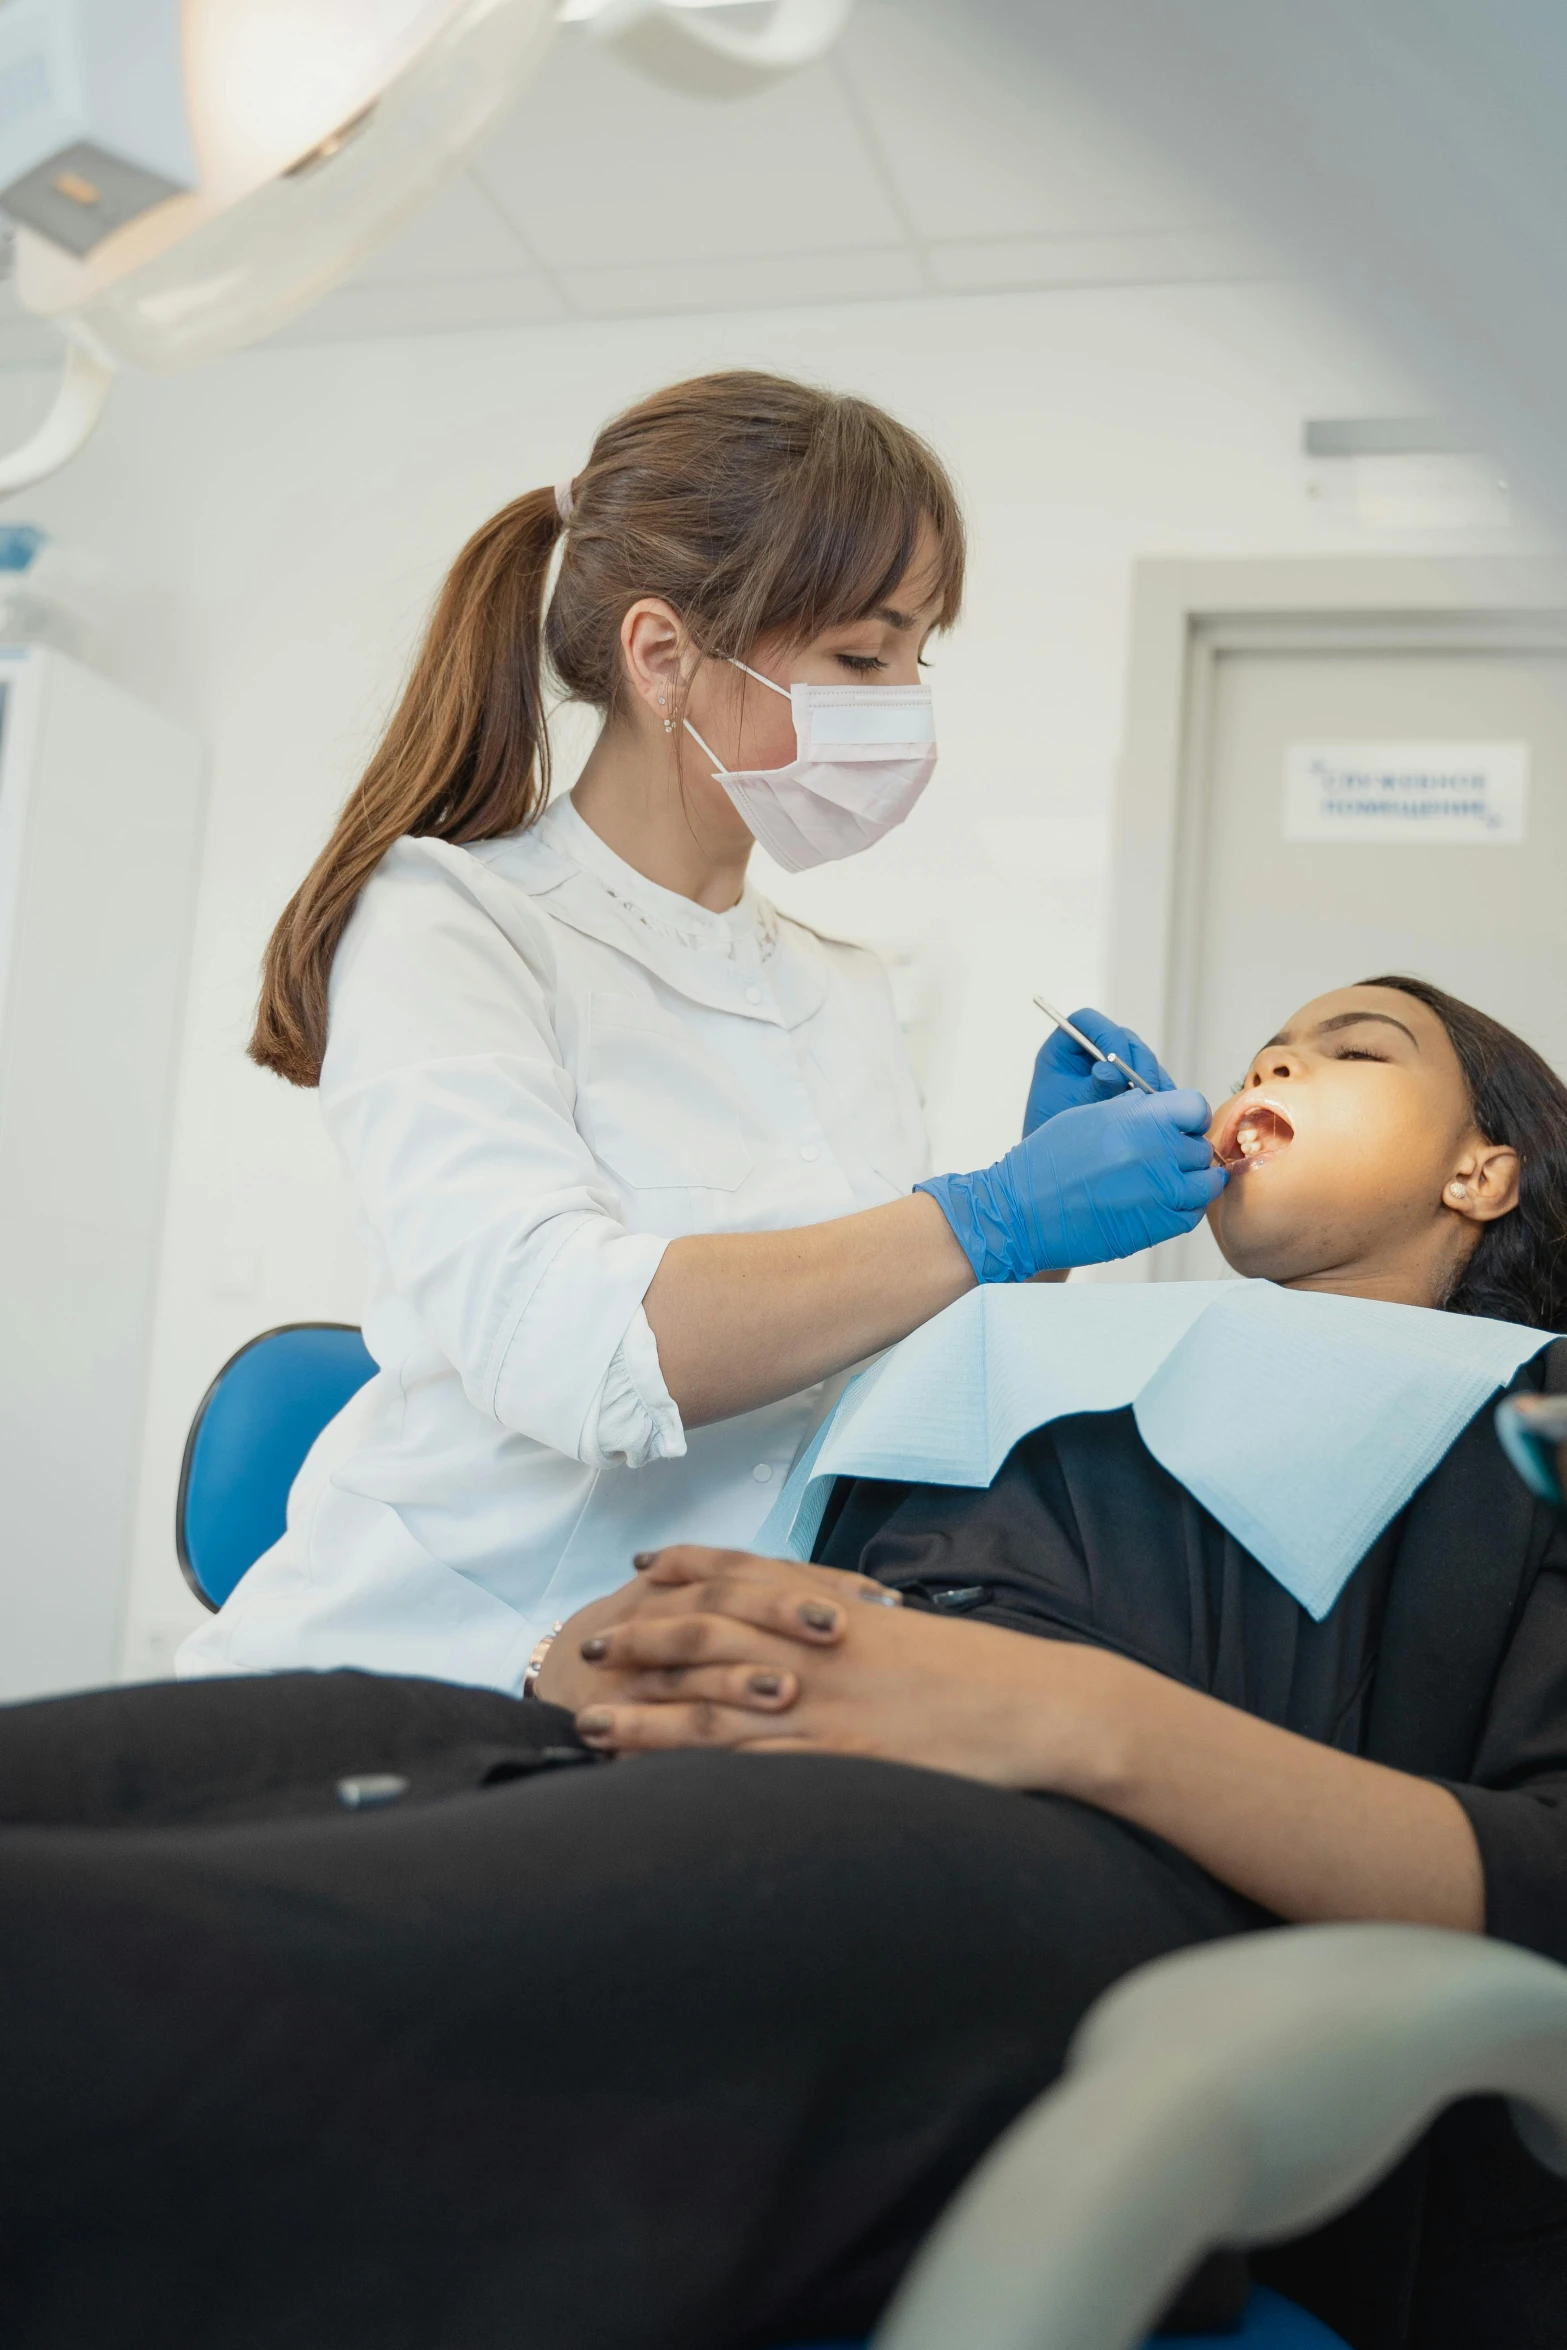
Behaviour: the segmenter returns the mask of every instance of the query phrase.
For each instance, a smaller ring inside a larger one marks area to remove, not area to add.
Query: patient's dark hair
[[[1403,992],[1427,1006],[1441,1022],[1460,1062],[1475,1125],[1487,1141],[1515,1149],[1520,1163],[1520,1195],[1516,1209],[1481,1228],[1479,1239],[1453,1291],[1443,1302],[1447,1310],[1567,1332],[1567,1087],[1538,1053],[1498,1022],[1425,981],[1405,976],[1381,976],[1357,984]]]

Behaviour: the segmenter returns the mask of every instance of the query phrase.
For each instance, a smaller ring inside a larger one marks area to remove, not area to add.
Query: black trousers
[[[110,1692],[0,1711],[0,2341],[18,2350],[696,2350],[864,2331],[945,2198],[996,2134],[1058,2070],[1070,2032],[1099,1992],[1145,1959],[1259,1923],[1256,1914],[1169,1848],[1072,1802],[1007,1795],[939,1774],[856,1760],[678,1755],[610,1766],[583,1759],[564,1714],[483,1693],[336,1673]],[[340,1775],[380,1770],[410,1782],[388,1809],[347,1812],[333,1790]]]

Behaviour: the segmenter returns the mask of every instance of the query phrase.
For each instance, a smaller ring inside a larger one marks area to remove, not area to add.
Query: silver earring
[[[1450,1191],[1455,1197],[1468,1198],[1468,1186],[1461,1181],[1455,1180],[1449,1186]]]

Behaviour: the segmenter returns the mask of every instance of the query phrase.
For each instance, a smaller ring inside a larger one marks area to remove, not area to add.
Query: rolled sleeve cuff
[[[641,1467],[653,1460],[684,1456],[686,1444],[681,1416],[663,1380],[655,1339],[643,1309],[639,1306],[609,1367],[583,1447],[583,1457],[594,1467]]]
[[[659,1457],[655,1446],[685,1450],[679,1415],[663,1384],[654,1343],[640,1306],[669,1242],[663,1236],[630,1234],[601,1216],[585,1215],[569,1230],[503,1341],[490,1407],[500,1423],[594,1466],[638,1452],[645,1458]],[[613,1452],[601,1450],[602,1433],[615,1437]],[[635,1323],[647,1334],[645,1347],[632,1330]],[[638,1414],[647,1425],[633,1429]]]
[[[1560,1962],[1567,1962],[1567,1786],[1557,1785],[1535,1789],[1495,1790],[1442,1781],[1464,1809],[1479,1845],[1485,1886],[1487,1935],[1531,1949]]]

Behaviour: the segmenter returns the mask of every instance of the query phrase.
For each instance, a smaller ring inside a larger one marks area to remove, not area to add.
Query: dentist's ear
[[[692,648],[684,622],[671,605],[656,597],[642,597],[629,606],[621,622],[620,637],[627,679],[634,694],[657,720],[664,722],[664,732],[673,731],[668,719],[692,665]]]
[[[1517,1153],[1512,1147],[1477,1141],[1466,1149],[1457,1169],[1442,1190],[1442,1205],[1473,1223],[1488,1223],[1510,1212],[1518,1202],[1520,1166]]]

